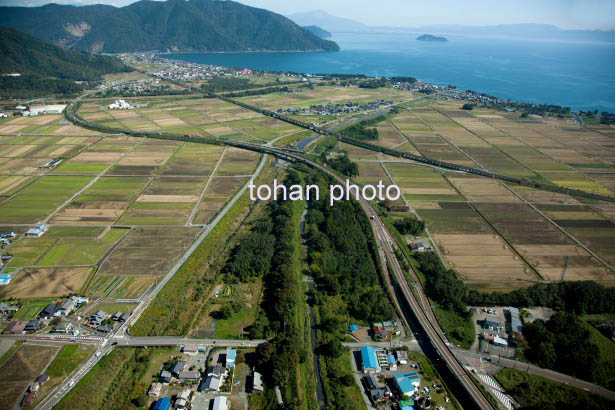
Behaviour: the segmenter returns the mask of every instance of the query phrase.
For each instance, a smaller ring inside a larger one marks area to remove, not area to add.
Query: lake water
[[[343,50],[339,52],[288,53],[190,53],[168,54],[169,57],[198,63],[276,71],[291,71],[307,73],[354,73],[372,76],[412,76],[426,82],[444,85],[450,84],[504,98],[533,103],[551,103],[583,110],[594,109],[615,112],[615,44],[597,43],[574,43],[462,37],[450,36],[447,43],[415,41],[415,35],[385,34],[360,34],[336,33],[333,38]]]

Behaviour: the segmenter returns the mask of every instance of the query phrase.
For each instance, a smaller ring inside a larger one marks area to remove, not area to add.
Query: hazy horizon
[[[284,15],[319,10],[335,16],[350,19],[371,26],[384,26],[417,27],[436,24],[476,26],[484,26],[504,24],[522,24],[529,23],[554,25],[563,29],[608,30],[615,30],[615,0],[545,0],[538,2],[530,0],[518,0],[514,2],[495,2],[488,0],[476,0],[469,2],[461,2],[453,0],[436,0],[427,2],[412,0],[385,0],[376,4],[368,0],[338,0],[334,2],[322,0],[313,0],[307,4],[303,2],[290,2],[286,0],[237,0],[237,2],[254,7],[263,8]],[[120,7],[136,2],[132,0],[0,0],[0,6],[15,6],[34,7],[51,3],[77,5],[106,4]]]

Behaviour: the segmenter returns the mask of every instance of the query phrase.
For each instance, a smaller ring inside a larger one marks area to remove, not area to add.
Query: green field
[[[593,409],[597,410],[611,408],[615,405],[615,401],[610,401],[599,396],[591,394],[583,390],[549,380],[540,376],[535,375],[512,369],[502,369],[496,374],[495,378],[506,390],[510,394],[523,406],[548,410],[553,409],[567,408],[576,409]]]

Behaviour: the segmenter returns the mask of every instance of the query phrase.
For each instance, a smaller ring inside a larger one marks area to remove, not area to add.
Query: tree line
[[[342,134],[349,137],[361,140],[375,140],[379,138],[379,134],[377,129],[373,128],[366,128],[386,120],[386,116],[380,115],[375,118],[364,120],[343,129]]]
[[[332,208],[325,199],[310,201],[306,221],[305,239],[308,247],[308,269],[315,282],[315,287],[310,297],[310,301],[315,307],[318,326],[318,350],[320,357],[321,374],[329,408],[342,409],[353,409],[353,403],[349,400],[348,391],[355,383],[347,364],[346,350],[342,344],[349,323],[362,323],[366,325],[377,321],[390,320],[394,315],[388,296],[384,290],[375,240],[368,219],[356,201],[339,201]],[[328,198],[328,186],[334,182],[330,177],[320,174],[311,174],[309,183],[317,185],[324,194],[321,198]]]

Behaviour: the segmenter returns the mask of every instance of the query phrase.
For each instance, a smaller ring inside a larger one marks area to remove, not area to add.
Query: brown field
[[[141,227],[130,232],[117,248],[115,248],[99,268],[97,275],[101,275],[154,276],[165,274],[173,264],[191,244],[199,228]]]
[[[83,223],[100,224],[106,222],[111,223],[114,221],[123,213],[124,209],[77,208],[66,208],[60,212],[52,219],[53,223],[62,224],[69,224],[78,222]]]
[[[28,385],[33,382],[35,378],[39,376],[53,359],[60,349],[58,346],[48,346],[25,344],[21,344],[0,367],[0,408],[11,409],[15,407],[21,398],[23,393]]]
[[[11,176],[4,179],[0,181],[0,195],[4,194],[8,192],[17,187],[24,182],[30,178],[26,176]]]
[[[190,203],[198,201],[198,196],[188,195],[142,195],[137,198],[136,202],[151,202],[174,203],[178,203],[185,202]]]
[[[89,266],[81,268],[24,268],[16,277],[5,289],[2,297],[29,298],[54,297],[67,295],[73,293],[78,293],[86,281],[92,270]]]
[[[454,269],[460,273],[465,281],[472,287],[479,286],[483,288],[490,288],[497,283],[515,281],[532,281],[537,279],[514,252],[505,243],[500,237],[494,234],[449,234],[445,235],[435,234],[433,238],[450,268]]]
[[[498,181],[490,179],[477,177],[478,178],[460,177],[449,176],[448,179],[469,201],[484,202],[518,202],[520,200],[498,182]]]

